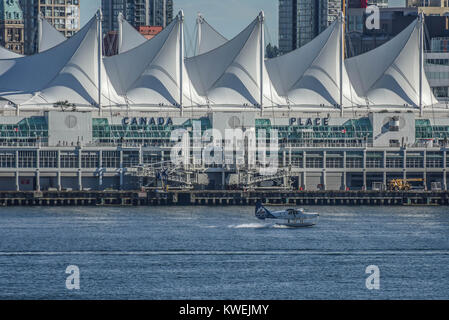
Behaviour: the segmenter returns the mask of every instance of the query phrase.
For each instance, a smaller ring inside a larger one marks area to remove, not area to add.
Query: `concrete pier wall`
[[[449,206],[449,191],[423,191],[399,192],[383,191],[379,192],[373,191],[279,191],[275,190],[257,191],[228,191],[206,190],[199,191],[175,190],[164,192],[157,190],[149,190],[147,191],[27,191],[6,192],[0,190],[0,206],[104,206],[113,205],[117,206],[186,205],[232,205],[253,206],[259,199],[268,205],[289,206],[312,205],[352,205],[356,206],[365,205],[420,205],[424,206],[441,205]]]

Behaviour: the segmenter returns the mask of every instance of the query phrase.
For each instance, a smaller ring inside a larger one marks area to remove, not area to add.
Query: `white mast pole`
[[[340,49],[339,74],[340,72],[339,82],[340,96],[339,100],[341,116],[343,116],[344,112],[343,105],[343,67],[345,55],[344,56],[345,34],[345,25],[344,20],[345,18],[343,12],[341,12],[340,17],[340,29],[341,27],[340,36]]]
[[[184,14],[182,10],[179,13],[178,18],[180,21],[179,25],[180,31],[180,37],[179,41],[180,41],[179,47],[180,45],[179,60],[179,65],[180,71],[179,69],[180,75],[180,100],[181,116],[183,113],[183,82],[184,52],[184,39],[183,30]]]
[[[167,24],[166,11],[166,0],[163,0],[163,28],[166,28]]]
[[[265,55],[264,40],[264,19],[265,21],[264,13],[265,12],[261,11],[259,16],[261,32],[260,30],[260,107],[262,114],[263,112],[263,99],[264,95],[263,91],[264,81],[263,83],[264,77],[264,59]]]
[[[43,32],[42,27],[43,29],[42,22],[43,24],[42,19],[43,19],[42,14],[43,13],[39,12],[38,17],[38,52],[41,52],[41,49],[42,35]]]
[[[419,101],[420,115],[422,118],[423,114],[423,79],[424,57],[424,26],[425,28],[424,21],[424,15],[422,12],[420,15],[420,24],[419,41],[420,45],[419,58]]]
[[[118,42],[118,53],[121,53],[122,49],[123,35],[123,20],[124,18],[122,13],[120,12],[118,15],[118,25],[119,29]]]
[[[98,48],[98,58],[97,56],[98,62],[97,61],[98,67],[98,105],[100,116],[102,113],[102,80],[101,76],[102,70],[101,66],[102,64],[102,12],[100,8],[97,13],[97,26]]]
[[[196,54],[198,55],[200,51],[200,47],[202,39],[202,28],[203,18],[201,14],[202,13],[198,13],[197,22],[197,31],[198,29],[197,37],[197,43]]]

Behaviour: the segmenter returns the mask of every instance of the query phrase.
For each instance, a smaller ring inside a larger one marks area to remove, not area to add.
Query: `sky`
[[[278,0],[174,0],[174,16],[182,9],[184,13],[186,21],[185,29],[186,35],[186,41],[190,41],[194,42],[195,34],[195,22],[198,12],[201,12],[207,21],[218,31],[229,39],[235,36],[251,23],[261,10],[263,10],[266,18],[265,39],[266,43],[278,44]],[[84,25],[95,13],[101,3],[101,0],[80,0],[81,6],[81,24]]]

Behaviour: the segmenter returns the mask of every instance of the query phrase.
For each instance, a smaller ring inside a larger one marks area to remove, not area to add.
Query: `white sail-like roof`
[[[186,64],[188,72],[196,89],[200,95],[207,97],[210,105],[250,105],[259,106],[261,101],[261,92],[263,92],[263,99],[262,104],[266,106],[285,105],[285,100],[280,98],[273,86],[266,70],[264,58],[263,27],[263,13],[247,27],[247,28],[234,38],[221,46],[204,54],[187,59]]]
[[[3,59],[11,59],[23,57],[23,55],[18,54],[5,48],[2,46],[0,46],[0,60]]]
[[[151,40],[139,43],[131,39],[138,31],[123,29],[122,38],[130,37],[129,50],[115,56],[102,58],[100,45],[102,37],[99,19],[93,18],[74,36],[61,42],[41,42],[49,48],[33,56],[23,57],[5,50],[4,58],[0,47],[0,98],[20,107],[35,108],[41,107],[48,108],[57,102],[67,101],[78,106],[108,106],[137,108],[149,106],[198,107],[208,106],[216,110],[251,107],[257,109],[288,106],[295,109],[333,107],[339,104],[341,86],[343,107],[360,106],[401,107],[405,105],[419,106],[421,97],[423,107],[437,104],[423,70],[416,67],[420,65],[421,21],[416,21],[388,43],[367,53],[341,62],[342,21],[338,20],[311,42],[301,48],[283,56],[268,60],[264,58],[265,49],[263,23],[263,13],[238,35],[229,41],[219,40],[215,30],[203,21],[199,49],[206,52],[188,59],[184,59],[183,16],[182,12],[164,30]],[[50,25],[44,20],[42,34],[50,35]],[[422,97],[419,89],[422,80]]]
[[[161,32],[152,39],[135,48],[121,54],[104,59],[108,74],[119,94],[125,97],[127,103],[139,105],[178,105],[189,106],[205,104],[205,100],[197,94],[195,89],[191,83],[184,65],[182,38],[183,18],[181,14]],[[181,82],[182,86],[182,101],[181,98]]]
[[[46,19],[39,15],[39,30],[38,34],[39,34],[38,44],[39,46],[38,51],[40,52],[45,51],[57,45],[66,40],[65,36],[53,27]],[[1,46],[0,47],[0,59],[12,59],[17,58],[24,57],[24,55],[18,54],[7,49]]]
[[[96,18],[92,18],[79,32],[69,39],[49,50],[35,55],[16,59],[0,60],[0,97],[19,105],[28,105],[51,104],[61,101],[66,101],[80,105],[98,105],[99,70],[98,41],[99,30]],[[125,102],[117,95],[108,78],[102,63],[100,63],[101,77],[102,100],[103,104],[121,104]]]
[[[205,20],[203,16],[199,14],[197,21],[197,45],[195,54],[200,55],[210,51],[219,47],[226,43],[228,40],[217,31]]]
[[[64,35],[55,28],[41,15],[39,15],[39,28],[38,37],[39,35],[38,44],[38,52],[42,52],[54,47],[59,44],[63,42],[68,39]]]
[[[379,47],[361,55],[346,60],[346,66],[351,80],[355,88],[359,95],[367,97],[369,104],[376,105],[404,105],[419,106],[420,58],[420,29],[423,25],[417,19],[393,39]],[[432,92],[423,69],[422,71],[423,79],[423,91],[422,101],[424,106],[438,103]]]
[[[341,37],[342,29],[340,20],[336,20],[329,27],[313,40],[304,46],[282,56],[271,59],[267,61],[267,68],[271,78],[277,90],[281,96],[287,97],[291,105],[316,105],[334,106],[340,104],[340,81]],[[343,106],[353,106],[363,103],[363,100],[358,97],[349,80],[344,64],[342,67],[343,75],[342,88],[343,86]]]
[[[119,30],[118,53],[122,53],[130,50],[139,46],[148,40],[142,35],[129,23],[125,20],[121,12],[118,16]]]

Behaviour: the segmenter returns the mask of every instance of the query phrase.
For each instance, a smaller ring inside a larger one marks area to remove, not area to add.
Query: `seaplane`
[[[264,206],[260,200],[256,202],[255,215],[258,219],[262,220],[269,219],[276,219],[282,221],[275,223],[278,225],[295,228],[304,227],[310,227],[314,225],[318,222],[319,214],[317,213],[306,213],[303,208],[290,208],[285,210],[273,211],[269,210]]]

